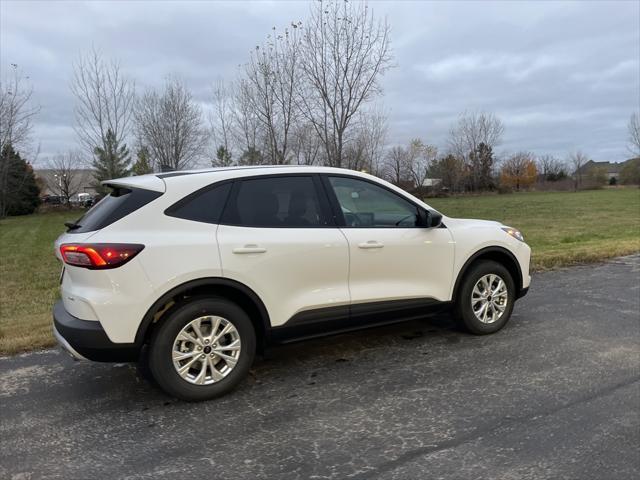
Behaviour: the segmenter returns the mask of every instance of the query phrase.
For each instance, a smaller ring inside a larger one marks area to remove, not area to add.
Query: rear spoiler
[[[145,175],[126,177],[110,180],[102,181],[101,184],[108,187],[125,188],[132,188],[148,190],[163,193],[166,191],[166,186],[165,181],[155,175],[151,174],[149,175]]]

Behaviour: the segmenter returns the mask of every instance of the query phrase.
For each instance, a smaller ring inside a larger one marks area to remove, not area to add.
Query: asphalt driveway
[[[466,479],[631,479],[640,476],[640,255],[600,265],[572,268],[536,275],[529,295],[518,302],[510,324],[495,336],[477,337],[458,332],[446,317],[338,336],[280,348],[256,364],[250,379],[237,391],[221,400],[189,405],[167,397],[139,376],[133,366],[75,362],[57,350],[0,359],[0,478],[21,479],[39,478],[108,479],[118,478],[305,479],[432,479],[443,478]]]

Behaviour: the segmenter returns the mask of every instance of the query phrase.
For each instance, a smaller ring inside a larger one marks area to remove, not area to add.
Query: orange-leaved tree
[[[502,166],[500,178],[501,184],[519,190],[528,188],[537,180],[537,169],[535,159],[533,154],[529,152],[518,152],[507,159]]]

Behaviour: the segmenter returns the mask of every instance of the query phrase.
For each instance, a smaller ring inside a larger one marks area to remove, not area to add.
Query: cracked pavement
[[[142,377],[133,365],[75,362],[57,349],[0,359],[0,478],[17,479],[64,478],[155,479],[189,475],[220,479],[450,479],[626,479],[640,476],[640,254],[605,263],[535,274],[529,294],[517,303],[510,323],[498,334],[480,337],[459,332],[446,316],[326,338],[273,349],[266,358],[257,361],[248,380],[229,396],[205,403],[187,404],[169,398]]]

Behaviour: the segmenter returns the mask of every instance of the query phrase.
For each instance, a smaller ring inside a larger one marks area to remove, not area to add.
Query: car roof
[[[253,176],[267,173],[298,173],[302,172],[311,173],[345,173],[367,175],[356,171],[331,167],[299,165],[261,165],[257,166],[238,166],[175,171],[120,178],[101,182],[103,185],[128,188],[141,188],[161,192],[165,192],[168,186],[187,183],[195,185],[203,183],[209,183],[230,178],[238,178],[246,175]]]
[[[424,202],[398,187],[380,178],[365,172],[335,167],[299,165],[260,165],[258,166],[238,166],[167,172],[127,177],[101,182],[105,185],[128,188],[140,188],[164,193],[171,190],[176,197],[180,197],[219,181],[266,174],[321,173],[355,176],[381,184],[414,202],[418,202],[426,208],[431,208]]]

